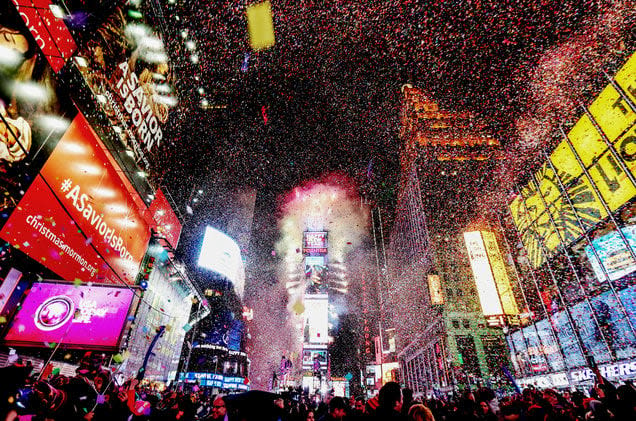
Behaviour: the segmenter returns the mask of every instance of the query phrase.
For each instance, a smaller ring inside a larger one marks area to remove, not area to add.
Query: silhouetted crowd
[[[19,360],[0,370],[0,421],[73,421],[200,420],[247,421],[251,420],[278,421],[392,420],[436,421],[559,421],[636,420],[636,389],[630,381],[617,386],[601,377],[589,391],[562,392],[552,389],[527,388],[520,393],[498,398],[490,388],[479,388],[452,399],[418,399],[410,389],[402,389],[398,383],[388,381],[376,396],[368,400],[361,397],[347,399],[340,397],[328,397],[320,402],[300,393],[291,391],[280,394],[258,391],[222,395],[211,395],[209,390],[191,386],[187,392],[181,388],[155,389],[137,379],[129,379],[120,385],[114,379],[111,371],[102,367],[99,359],[92,358],[90,353],[81,361],[74,377],[64,376],[54,372],[46,375],[32,373],[34,367]]]

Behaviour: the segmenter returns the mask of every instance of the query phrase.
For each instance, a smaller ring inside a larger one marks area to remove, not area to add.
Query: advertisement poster
[[[164,241],[173,249],[177,248],[182,228],[182,225],[169,202],[161,189],[158,189],[152,202],[148,209],[148,214],[149,218],[147,220],[153,227],[157,233],[160,241]]]
[[[92,285],[88,286],[64,283],[40,282],[33,285],[14,318],[7,332],[4,340],[6,344],[39,347],[46,347],[53,343],[60,343],[72,348],[111,350],[117,350],[135,294],[132,289]]]
[[[164,139],[164,133],[170,110],[177,102],[171,83],[172,74],[162,39],[143,18],[143,10],[137,10],[132,4],[115,8],[81,47],[79,53],[84,59],[76,62],[77,67],[121,140],[123,147],[133,153],[138,165],[152,176],[159,166],[157,161],[161,156],[165,156],[169,146]]]
[[[500,315],[504,314],[502,306],[497,289],[485,245],[480,231],[465,232],[464,237],[473,274],[483,314],[487,317]]]
[[[0,233],[1,237],[65,279],[118,284],[122,281],[133,285],[150,237],[150,231],[122,180],[100,144],[98,139],[82,115],[78,114],[20,202],[21,206],[11,216]]]
[[[304,318],[305,316],[304,335],[304,343],[329,343],[328,328],[329,322],[328,324],[329,313],[328,308],[329,304],[327,298],[309,299],[306,296],[304,303],[305,307]]]
[[[62,18],[58,17],[53,11],[52,2],[49,0],[12,0],[19,12],[22,18],[40,47],[54,71],[58,72],[72,55],[76,48],[76,45],[71,35]]]
[[[586,254],[588,258],[596,276],[599,281],[606,281],[608,277],[613,281],[621,278],[635,271],[636,271],[636,263],[631,253],[636,253],[636,226],[627,226],[620,229],[625,238],[625,241],[618,232],[612,232],[592,241],[592,244],[585,247]]]
[[[9,1],[0,8],[0,45],[7,63],[0,67],[0,229],[22,198],[38,171],[44,163],[77,112],[54,78],[54,72],[47,60],[40,51],[38,44],[31,34],[13,5]]]
[[[306,294],[327,294],[329,286],[328,281],[328,268],[325,264],[324,256],[305,256],[305,270],[306,288],[305,290]]]
[[[327,232],[303,232],[303,253],[311,255],[322,255],[327,254]]]
[[[209,226],[207,226],[205,230],[198,261],[198,266],[215,272],[227,278],[235,287],[238,293],[242,296],[245,280],[245,273],[240,249],[237,243],[230,237],[224,233]]]
[[[315,361],[319,362],[321,368],[326,369],[327,367],[327,349],[303,349],[303,356],[302,361],[303,367],[308,368],[313,367]]]

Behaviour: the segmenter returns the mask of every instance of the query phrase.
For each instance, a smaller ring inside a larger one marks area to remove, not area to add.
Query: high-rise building
[[[499,155],[499,141],[485,134],[471,114],[446,111],[419,89],[406,84],[403,88],[401,174],[395,220],[391,231],[388,252],[385,300],[383,307],[385,324],[395,329],[396,352],[403,383],[419,393],[447,392],[457,386],[484,383],[498,384],[504,381],[501,365],[506,365],[507,353],[501,324],[484,317],[484,304],[478,293],[481,272],[474,272],[471,250],[465,241],[464,233],[483,230],[491,241],[498,242],[491,228],[480,221],[475,191],[479,191],[483,177]],[[484,252],[485,264],[492,267],[496,262],[506,274],[511,270],[499,255],[497,260]],[[393,315],[388,321],[386,308],[393,308]],[[449,192],[448,185],[459,186]],[[499,319],[506,315],[498,313]]]

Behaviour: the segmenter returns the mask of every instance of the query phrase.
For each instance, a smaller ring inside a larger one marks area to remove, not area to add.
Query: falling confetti
[[[269,1],[264,1],[264,2],[248,6],[246,10],[250,43],[252,49],[256,51],[266,49],[272,47],[275,42],[274,30],[272,16],[271,5]]]

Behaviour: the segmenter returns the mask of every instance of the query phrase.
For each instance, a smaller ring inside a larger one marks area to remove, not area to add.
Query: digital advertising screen
[[[303,253],[311,255],[322,255],[327,254],[328,249],[327,236],[328,232],[315,232],[307,231],[303,233]]]
[[[72,55],[76,48],[74,40],[64,22],[64,20],[53,12],[57,6],[52,4],[51,0],[12,0],[20,15],[36,40],[54,71],[58,72]]]
[[[481,231],[483,241],[485,246],[499,296],[503,309],[504,314],[509,315],[518,315],[519,311],[505,265],[496,237],[492,231]]]
[[[631,225],[620,229],[627,242],[622,237],[618,232],[612,232],[592,241],[592,244],[585,247],[586,254],[598,280],[604,281],[608,278],[613,281],[621,278],[635,271],[636,271],[636,262],[632,256],[632,253],[636,253],[636,226]]]
[[[442,290],[442,284],[440,276],[436,274],[429,274],[427,277],[428,281],[429,293],[430,294],[431,304],[436,305],[441,305],[445,303],[444,296]]]
[[[601,199],[605,202],[610,211],[614,211],[636,195],[636,187],[631,180],[636,171],[636,160],[633,155],[636,142],[636,116],[614,85],[608,84],[588,107],[589,114],[583,114],[567,133],[568,139],[560,142],[550,155],[549,159],[521,190],[520,194],[510,202],[509,206],[513,221],[522,238],[529,255],[531,264],[535,267],[541,266],[546,257],[539,252],[544,245],[550,255],[556,251],[562,242],[569,244],[579,238],[583,229],[589,229],[608,216]],[[632,55],[615,75],[614,81],[633,102],[634,96],[631,89],[636,71],[636,53]],[[620,265],[626,263],[619,257],[615,273],[621,273]],[[604,138],[613,146],[617,156],[611,151]]]
[[[476,285],[479,298],[484,316],[495,316],[504,314],[499,297],[493,274],[484,242],[480,231],[465,232],[464,236],[470,262]]]
[[[122,145],[133,154],[138,165],[152,177],[156,175],[161,164],[159,159],[166,156],[170,145],[165,139],[164,131],[170,111],[177,103],[177,98],[172,85],[173,74],[162,38],[146,18],[143,2],[127,2],[111,10],[94,13],[102,19],[98,24],[87,30],[88,34],[79,34],[83,38],[87,38],[89,42],[81,42],[78,54],[83,59],[73,61],[92,93],[99,101],[99,105],[115,128]]]
[[[321,369],[327,369],[327,349],[321,349],[303,348],[302,361],[303,368],[312,368],[315,360],[319,361]]]
[[[328,343],[329,339],[328,334],[328,319],[329,315],[328,308],[328,299],[326,298],[314,299],[305,299],[304,303],[305,307],[304,318],[305,316],[305,342],[312,343]]]
[[[239,246],[231,237],[220,231],[209,226],[207,226],[205,230],[203,241],[200,252],[198,262],[198,266],[215,272],[225,277],[232,282],[237,290],[242,292],[245,280],[244,276],[243,263]]]
[[[21,16],[9,1],[0,7],[0,32],[11,35],[0,39],[0,46],[3,63],[0,67],[0,141],[0,229],[20,202],[26,190],[71,122],[77,111],[68,97],[63,86],[59,84],[49,63],[42,53],[40,47],[23,21],[29,17],[30,8]],[[41,21],[30,28],[35,31],[41,29]]]
[[[306,288],[305,290],[306,294],[328,294],[328,268],[325,264],[325,256],[305,256],[305,272]]]
[[[177,248],[182,228],[182,225],[170,203],[161,189],[158,189],[155,194],[152,202],[148,209],[150,220],[149,222],[156,231],[161,241],[166,241],[173,250]]]
[[[136,301],[134,291],[128,288],[94,285],[75,285],[71,283],[37,282],[33,285],[26,295],[22,304],[9,326],[4,339],[5,344],[13,346],[48,347],[52,344],[62,344],[69,348],[105,350],[117,350],[123,333],[131,307]]]
[[[122,280],[130,285],[134,283],[150,237],[150,230],[131,195],[98,139],[82,115],[78,114],[70,125],[20,202],[20,206],[14,211],[0,232],[0,236],[65,279],[117,284]]]

